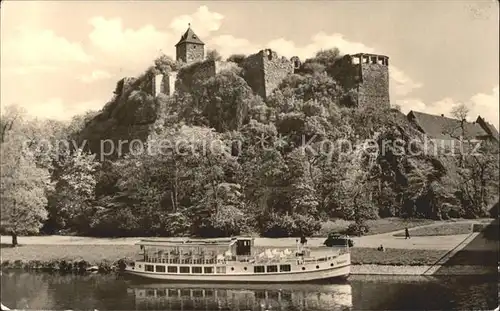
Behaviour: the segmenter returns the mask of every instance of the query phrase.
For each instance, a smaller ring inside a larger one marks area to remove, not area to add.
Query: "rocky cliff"
[[[138,78],[124,78],[117,83],[113,99],[106,104],[98,115],[89,122],[82,131],[79,138],[86,141],[86,145],[92,152],[97,153],[101,160],[115,157],[120,154],[124,154],[128,152],[132,141],[136,140],[145,141],[152,129],[159,114],[161,106],[160,102],[166,98],[161,94],[156,99],[150,94],[152,79],[148,73]]]

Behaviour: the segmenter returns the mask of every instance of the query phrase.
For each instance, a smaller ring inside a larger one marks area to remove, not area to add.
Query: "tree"
[[[233,62],[237,64],[237,65],[241,65],[246,58],[246,55],[242,54],[234,54],[230,56],[227,59],[228,62]]]
[[[93,208],[95,201],[95,191],[97,182],[96,177],[96,171],[99,165],[95,159],[95,155],[87,153],[80,149],[72,152],[61,159],[58,163],[58,169],[55,176],[56,183],[55,190],[50,197],[50,220],[53,226],[57,228],[77,230],[80,233],[87,233],[89,229],[90,219],[93,215]]]
[[[155,69],[159,71],[162,74],[166,74],[173,71],[177,71],[180,68],[182,64],[179,62],[175,61],[170,57],[164,54],[163,54],[156,59],[155,59],[154,63],[155,65]]]
[[[499,179],[499,151],[498,142],[493,139],[480,140],[476,140],[473,133],[470,132],[470,124],[466,121],[469,110],[465,104],[461,104],[453,108],[452,114],[457,120],[457,122],[450,124],[443,129],[453,140],[459,144],[459,148],[453,148],[453,152],[457,173],[457,178],[455,186],[457,190],[457,196],[462,205],[463,215],[467,217],[481,217],[486,215],[486,209],[494,197],[495,192],[497,192]]]
[[[8,107],[7,112],[1,117],[2,131],[2,140],[0,144],[1,165],[0,176],[1,224],[2,229],[12,235],[12,245],[17,247],[17,239],[18,235],[38,232],[47,216],[46,206],[47,202],[46,193],[50,188],[50,176],[47,168],[37,164],[37,156],[28,148],[31,140],[29,128],[32,124],[26,119],[24,111],[16,107]]]
[[[208,52],[207,50],[206,58],[207,60],[220,61],[222,60],[222,56],[220,54],[217,50],[209,50]]]
[[[325,71],[329,74],[331,74],[335,64],[340,58],[340,51],[336,48],[331,49],[323,50],[317,52],[314,58],[307,59],[302,65],[298,72],[305,74],[317,74],[324,73]]]
[[[1,217],[3,229],[11,234],[13,247],[18,245],[17,236],[23,234],[28,234],[37,233],[47,218],[47,212],[45,208],[47,203],[46,191],[50,184],[50,176],[46,169],[36,167],[35,162],[33,157],[29,155],[16,156],[16,160],[4,153],[4,146],[2,146],[2,159],[6,162],[2,163],[1,182]]]
[[[203,82],[201,86],[191,95],[183,98],[184,105],[177,105],[179,111],[178,115],[185,121],[191,124],[198,126],[202,125],[214,128],[217,132],[222,132],[239,129],[248,119],[248,115],[251,108],[262,103],[261,99],[253,94],[252,90],[244,80],[233,72],[222,72]]]

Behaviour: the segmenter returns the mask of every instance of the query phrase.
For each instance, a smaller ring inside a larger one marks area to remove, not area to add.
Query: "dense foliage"
[[[3,115],[1,120],[2,154],[2,229],[14,235],[35,232],[43,226],[45,232],[64,230],[75,233],[104,236],[176,236],[180,235],[223,236],[255,232],[265,236],[287,236],[310,235],[319,230],[323,221],[338,218],[353,220],[352,232],[366,230],[365,220],[381,217],[417,217],[439,219],[451,217],[482,217],[498,186],[498,145],[484,144],[480,156],[443,157],[430,153],[420,133],[410,126],[400,111],[377,108],[358,109],[344,99],[350,92],[330,73],[339,57],[337,50],[319,52],[317,57],[304,62],[299,73],[287,77],[266,102],[254,94],[238,71],[224,71],[209,79],[196,82],[197,88],[190,92],[181,92],[170,98],[162,96],[157,98],[161,113],[145,145],[147,152],[133,152],[112,162],[101,162],[75,143],[58,150],[47,150],[39,143],[41,138],[72,141],[93,114],[76,117],[69,124],[25,119],[19,111]],[[167,56],[156,60],[154,70],[167,72],[179,66]],[[230,59],[238,64],[245,56],[235,55]],[[220,58],[214,51],[210,57]]]

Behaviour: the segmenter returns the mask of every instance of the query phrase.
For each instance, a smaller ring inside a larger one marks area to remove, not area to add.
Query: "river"
[[[118,275],[68,275],[28,272],[10,272],[2,273],[1,282],[1,302],[11,308],[58,310],[69,309],[86,310],[270,310],[315,310],[320,311],[343,310],[492,310],[498,306],[498,280],[497,276],[487,277],[399,277],[377,276],[351,276],[348,281],[337,283],[307,284],[218,285],[214,284],[180,284],[154,283]]]

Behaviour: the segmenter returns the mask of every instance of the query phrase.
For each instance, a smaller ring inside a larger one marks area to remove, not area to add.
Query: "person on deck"
[[[305,236],[303,235],[302,234],[300,241],[300,242],[302,245],[306,245],[307,244],[307,240]]]

